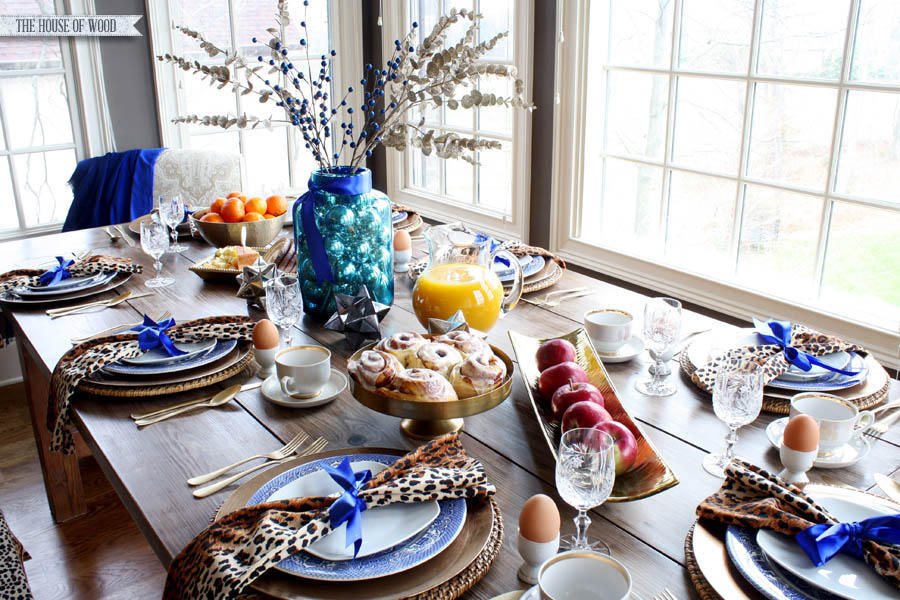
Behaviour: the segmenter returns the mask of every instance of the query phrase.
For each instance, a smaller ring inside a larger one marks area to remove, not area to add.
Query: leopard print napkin
[[[33,598],[27,578],[23,563],[29,557],[19,541],[10,530],[1,511],[0,512],[0,590],[3,598],[29,600]]]
[[[788,370],[791,367],[779,345],[769,344],[768,345],[748,346],[733,348],[722,355],[697,368],[691,376],[692,381],[705,391],[711,392],[714,386],[717,374],[720,368],[734,365],[742,361],[753,361],[763,368],[764,384],[767,384]],[[793,325],[791,331],[791,346],[803,352],[816,357],[840,351],[855,352],[863,352],[862,347],[835,337],[820,333],[801,325]]]
[[[90,340],[71,348],[58,362],[51,376],[47,425],[51,433],[50,449],[68,454],[75,450],[71,432],[70,399],[80,381],[108,365],[121,359],[139,356],[143,352],[139,345],[137,332],[128,332]],[[250,317],[235,315],[203,318],[178,324],[167,330],[166,334],[175,342],[192,342],[211,338],[250,341],[254,322]]]
[[[236,598],[242,589],[275,565],[331,532],[328,510],[335,497],[309,497],[269,502],[240,509],[220,519],[205,529],[176,556],[170,566],[163,596],[164,600],[204,598]],[[361,490],[359,496],[369,507],[457,498],[485,499],[495,494],[495,487],[488,481],[481,462],[467,456],[455,432],[435,440],[398,459],[392,466],[374,476]]]
[[[836,519],[798,488],[761,468],[736,459],[726,469],[726,481],[718,491],[704,500],[697,508],[697,515],[710,520],[752,529],[767,528],[792,537],[817,523],[838,523]],[[865,539],[862,543],[865,562],[892,585],[900,590],[900,546],[876,543]]]
[[[72,276],[86,276],[104,272],[117,271],[127,273],[142,273],[142,265],[134,263],[130,258],[97,255],[93,255],[81,261],[76,261],[68,270]],[[19,269],[0,274],[0,293],[24,285],[31,285],[36,286],[40,284],[40,276],[46,270],[38,269]]]

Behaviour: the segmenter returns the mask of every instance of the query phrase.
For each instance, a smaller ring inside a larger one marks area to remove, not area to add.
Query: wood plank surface
[[[347,389],[328,405],[309,409],[288,409],[268,403],[258,389],[241,393],[236,400],[221,408],[188,414],[139,430],[127,415],[205,394],[250,377],[242,374],[208,389],[165,397],[136,400],[79,396],[74,403],[75,421],[96,460],[164,566],[207,523],[217,507],[241,482],[203,500],[195,500],[184,480],[252,454],[273,450],[301,431],[328,439],[329,448],[383,446],[411,449],[418,443],[400,433],[399,419],[371,411],[357,402]],[[634,391],[634,382],[646,376],[649,359],[645,355],[627,363],[606,365],[623,403],[674,470],[681,484],[655,496],[635,502],[607,504],[593,511],[591,534],[605,539],[633,574],[638,595],[649,598],[668,586],[680,599],[694,596],[684,568],[683,543],[698,503],[722,483],[702,470],[703,455],[723,449],[726,427],[713,413],[709,396],[700,391],[671,363],[678,393],[670,398],[647,398]],[[498,500],[506,525],[505,544],[497,564],[466,597],[484,599],[522,586],[514,576],[520,562],[515,546],[517,518],[523,502],[533,493],[542,492],[556,498],[564,517],[564,532],[571,532],[573,511],[560,500],[555,490],[555,465],[538,426],[521,378],[515,375],[511,397],[491,411],[465,418],[463,441],[469,453],[483,461],[498,490]],[[6,310],[33,356],[25,377],[35,386],[46,380],[59,357],[70,348],[69,339],[170,309],[177,321],[219,314],[247,314],[258,319],[265,315],[235,296],[236,282],[205,282],[186,269],[191,264],[212,254],[209,246],[190,239],[186,253],[164,257],[165,273],[177,277],[174,286],[155,290],[154,296],[127,301],[118,307],[50,321],[41,310]],[[539,337],[560,335],[580,327],[585,310],[609,306],[629,310],[639,319],[647,296],[568,271],[554,289],[587,286],[596,293],[546,309],[522,302],[490,332],[489,341],[513,356],[508,331]],[[153,276],[152,259],[120,242],[113,243],[101,229],[42,237],[40,243],[27,240],[11,243],[4,258],[19,260],[88,247],[119,256],[130,256],[145,266],[145,273],[134,277],[122,289],[144,292],[143,281]],[[870,455],[853,467],[832,471],[812,471],[813,480],[822,472],[853,486],[871,489],[873,472],[900,473],[900,426],[872,443]],[[740,431],[737,453],[769,469],[780,470],[779,458],[765,437],[765,428],[776,416],[765,414]],[[343,336],[304,316],[295,327],[295,343],[318,343],[333,350],[333,366],[346,373],[347,350]],[[395,276],[395,304],[382,324],[382,334],[421,329],[409,303],[412,285],[405,275]],[[684,333],[722,326],[722,321],[685,309]],[[44,472],[66,473],[66,465],[49,464]],[[900,386],[895,381],[891,396],[900,398]],[[54,512],[78,512],[61,504]],[[43,423],[34,422],[36,435]]]

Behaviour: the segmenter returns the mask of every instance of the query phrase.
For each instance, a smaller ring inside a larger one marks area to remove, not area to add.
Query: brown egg
[[[252,334],[252,340],[255,347],[259,349],[269,349],[277,347],[279,343],[279,334],[276,326],[269,319],[263,319],[255,324]]]
[[[402,251],[411,249],[412,242],[409,233],[403,230],[399,230],[395,232],[393,239],[393,248],[398,251]]]
[[[519,531],[524,538],[532,542],[543,543],[553,541],[559,533],[560,527],[560,514],[555,503],[549,496],[542,494],[537,494],[528,499],[523,506],[519,518]]]
[[[809,452],[817,449],[820,435],[818,423],[814,418],[808,415],[800,414],[790,418],[785,428],[784,432],[783,443],[789,448],[801,452]]]

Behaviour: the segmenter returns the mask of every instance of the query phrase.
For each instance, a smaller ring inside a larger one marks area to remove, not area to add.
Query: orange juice
[[[490,269],[481,265],[456,263],[457,264],[438,264],[425,271],[418,279],[415,285],[412,298],[414,310],[421,324],[427,328],[428,318],[448,319],[458,310],[462,310],[470,327],[487,332],[499,318],[504,292],[502,284],[496,274]]]

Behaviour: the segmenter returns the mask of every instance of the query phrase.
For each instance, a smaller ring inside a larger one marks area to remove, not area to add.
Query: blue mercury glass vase
[[[385,194],[375,189],[356,195],[340,195],[318,189],[313,192],[315,222],[322,239],[334,282],[318,282],[308,246],[301,213],[303,198],[298,199],[293,206],[293,223],[296,242],[298,272],[301,288],[304,312],[321,321],[328,319],[336,310],[334,293],[355,295],[362,285],[366,285],[373,299],[391,306],[394,296],[392,243],[393,232],[391,202]],[[330,181],[340,178],[372,177],[367,169],[361,169],[351,175],[347,167],[337,167],[332,169],[315,171],[310,178],[310,188],[328,187]]]

